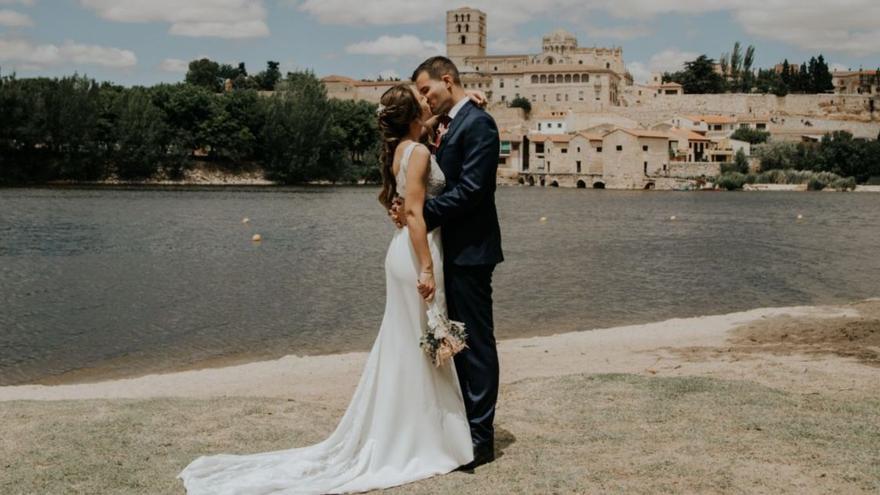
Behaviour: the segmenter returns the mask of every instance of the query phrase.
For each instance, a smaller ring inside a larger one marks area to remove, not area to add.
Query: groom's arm
[[[470,128],[462,130],[463,134],[464,158],[460,180],[455,187],[427,201],[424,206],[424,216],[428,230],[432,230],[458,218],[467,213],[479,204],[495,184],[500,145],[497,127],[489,114],[480,114],[474,118]]]

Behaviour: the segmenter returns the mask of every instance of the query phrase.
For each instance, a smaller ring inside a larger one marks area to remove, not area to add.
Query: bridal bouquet
[[[466,336],[464,323],[450,320],[445,312],[434,301],[429,304],[427,312],[428,322],[427,328],[420,341],[420,346],[431,359],[437,367],[441,366],[456,354],[466,348]]]

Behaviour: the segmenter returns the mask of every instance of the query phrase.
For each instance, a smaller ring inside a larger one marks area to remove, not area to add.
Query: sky
[[[372,79],[381,75],[407,77],[423,58],[445,52],[445,11],[467,5],[487,12],[488,54],[528,54],[540,52],[541,36],[561,27],[575,34],[581,46],[623,47],[624,62],[637,81],[645,81],[652,71],[673,71],[702,53],[716,59],[731,50],[735,41],[756,46],[756,67],[770,67],[783,59],[800,63],[821,52],[834,69],[880,68],[880,1],[876,0],[543,0],[469,0],[465,3],[433,0],[0,0],[0,74],[22,77],[81,74],[126,85],[146,85],[183,80],[189,60],[205,57],[224,63],[244,62],[251,73],[263,70],[268,60],[279,61],[282,71],[310,70],[321,77],[333,74]]]

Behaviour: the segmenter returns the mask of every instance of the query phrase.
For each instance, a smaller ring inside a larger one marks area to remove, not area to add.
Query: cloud
[[[84,7],[93,10],[102,18],[110,21],[138,23],[153,22],[165,22],[171,24],[169,32],[174,35],[193,37],[213,37],[235,39],[266,37],[271,33],[266,23],[267,13],[262,0],[189,0],[182,2],[175,0],[79,0]]]
[[[34,0],[0,0],[0,5],[13,5],[30,6],[34,6]]]
[[[174,73],[186,73],[188,70],[189,62],[181,59],[170,58],[166,58],[160,63],[159,67],[162,71]]]
[[[518,26],[536,19],[547,18],[570,21],[588,21],[595,12],[603,12],[617,18],[637,20],[638,24],[604,28],[587,25],[586,31],[594,36],[615,39],[630,39],[651,33],[645,22],[661,15],[691,16],[714,12],[725,12],[749,34],[765,39],[780,41],[801,49],[863,55],[880,54],[880,3],[876,0],[847,0],[843,3],[811,0],[510,0],[503,2],[492,2],[488,0],[471,0],[469,5],[487,12],[490,34],[496,36],[512,36]],[[436,23],[444,23],[445,11],[452,6],[441,0],[414,2],[407,0],[303,0],[295,3],[299,10],[313,15],[322,23],[358,26]]]
[[[350,54],[385,56],[393,58],[408,57],[417,57],[426,58],[431,56],[445,53],[445,44],[434,41],[426,41],[412,35],[404,35],[395,37],[384,35],[373,41],[364,41],[346,46],[345,51]]]
[[[603,27],[588,25],[584,28],[587,35],[592,38],[602,38],[620,40],[629,40],[648,36],[652,34],[653,30],[647,26],[639,25],[623,25]]]
[[[7,27],[28,27],[33,26],[33,22],[29,16],[18,12],[6,9],[2,9],[0,12],[0,26]]]
[[[649,81],[652,73],[659,72],[675,72],[683,69],[685,62],[691,61],[697,58],[699,54],[693,52],[681,51],[673,48],[669,48],[653,55],[647,63],[636,61],[628,63],[626,67],[636,82],[643,83]]]
[[[7,62],[29,68],[43,68],[52,66],[73,65],[93,65],[112,68],[129,68],[137,65],[137,57],[132,51],[109,47],[76,43],[71,41],[66,41],[62,45],[48,44],[34,44],[29,41],[17,39],[0,39],[0,62]]]

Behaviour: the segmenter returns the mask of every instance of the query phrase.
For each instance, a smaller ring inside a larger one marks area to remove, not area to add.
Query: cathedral
[[[446,17],[446,43],[447,55],[459,68],[465,88],[483,90],[492,102],[508,102],[518,97],[523,97],[534,103],[588,110],[600,109],[619,105],[622,87],[632,85],[632,77],[625,69],[621,48],[598,48],[579,47],[576,37],[563,29],[559,29],[542,38],[542,53],[521,55],[486,55],[487,15],[479,10],[466,7],[448,11]]]

